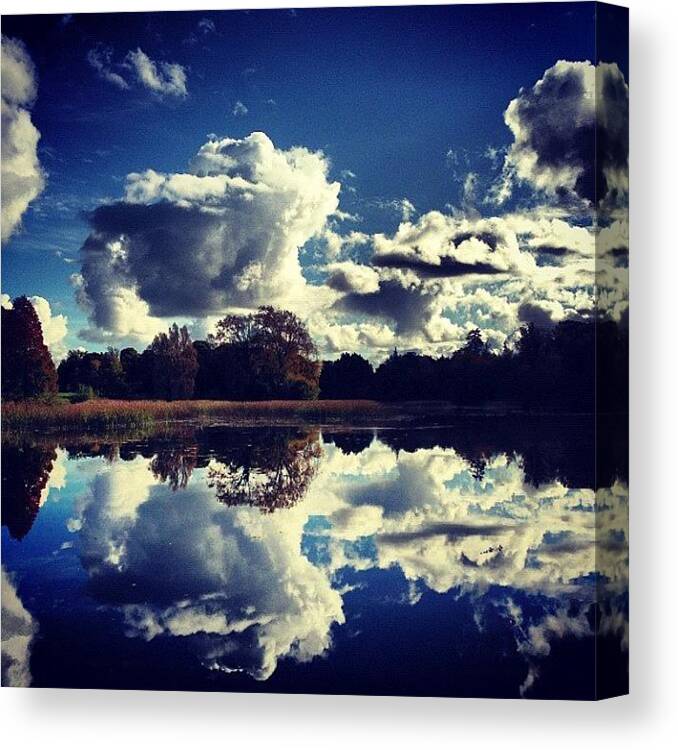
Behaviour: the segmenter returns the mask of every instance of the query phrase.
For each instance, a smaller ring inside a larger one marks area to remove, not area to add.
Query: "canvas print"
[[[628,692],[628,12],[619,6],[576,2],[552,3],[4,16],[2,20],[2,673],[3,686],[596,700]]]

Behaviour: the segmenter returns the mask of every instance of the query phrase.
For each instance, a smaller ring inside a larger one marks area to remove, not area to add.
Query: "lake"
[[[487,417],[437,427],[352,428],[348,427],[184,428],[138,440],[75,438],[2,441],[3,676],[6,684],[69,687],[589,699],[626,690],[628,634],[628,488],[623,448],[595,455],[595,430],[590,418],[501,419]]]

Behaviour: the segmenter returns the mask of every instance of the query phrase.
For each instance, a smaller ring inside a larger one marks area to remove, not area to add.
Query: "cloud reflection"
[[[624,640],[628,561],[626,552],[628,504],[626,483],[619,481],[605,489],[572,488],[555,477],[536,486],[528,480],[522,457],[501,452],[483,456],[483,470],[450,447],[431,446],[393,450],[380,433],[355,441],[309,432],[253,444],[252,433],[226,447],[202,437],[187,446],[183,455],[127,455],[127,459],[102,464],[78,503],[71,527],[79,530],[77,545],[93,596],[123,613],[127,635],[146,639],[183,637],[207,669],[243,672],[258,680],[268,680],[283,657],[305,662],[330,651],[334,629],[345,621],[343,571],[398,570],[404,578],[414,607],[424,591],[469,596],[474,603],[480,629],[490,608],[502,617],[527,665],[521,693],[529,695],[555,640],[590,637],[597,633]],[[324,554],[316,560],[308,554],[308,539],[323,542]]]
[[[28,687],[31,683],[30,658],[33,639],[38,629],[37,624],[31,615],[25,608],[17,593],[15,582],[2,567],[1,571],[2,629],[1,684],[6,687]]]

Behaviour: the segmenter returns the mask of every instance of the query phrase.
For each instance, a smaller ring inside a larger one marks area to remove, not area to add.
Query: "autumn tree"
[[[154,397],[172,400],[192,398],[198,367],[197,355],[186,326],[180,328],[174,323],[167,333],[158,333],[148,349],[152,356],[152,392]]]
[[[55,393],[57,389],[57,377],[55,367],[49,351],[44,342],[42,328],[34,307],[26,297],[22,296],[14,300],[11,308],[2,307],[2,395],[8,399],[20,399],[41,396]]]
[[[238,372],[245,373],[250,392],[243,397],[266,398],[314,398],[318,396],[320,366],[317,360],[317,349],[307,329],[298,316],[289,311],[263,306],[257,312],[244,315],[226,315],[217,325],[216,334],[209,338],[214,347],[226,347],[224,354],[232,363],[231,373],[237,378]]]

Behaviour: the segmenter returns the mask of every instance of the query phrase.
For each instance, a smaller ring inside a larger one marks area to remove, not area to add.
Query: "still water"
[[[89,440],[2,442],[3,684],[67,687],[353,693],[591,699],[597,694],[625,691],[628,629],[627,479],[624,464],[609,457],[604,468],[593,466],[592,430],[579,424],[513,426],[489,420],[479,425],[413,429],[208,428],[131,442]]]

